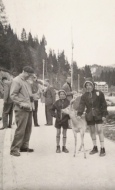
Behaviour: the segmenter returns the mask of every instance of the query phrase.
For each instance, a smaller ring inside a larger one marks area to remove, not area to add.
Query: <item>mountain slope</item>
[[[106,72],[107,71],[111,71],[115,70],[115,65],[108,66],[104,66],[93,64],[95,65],[91,65],[90,67],[93,78],[95,75],[95,77],[99,77],[102,71]]]

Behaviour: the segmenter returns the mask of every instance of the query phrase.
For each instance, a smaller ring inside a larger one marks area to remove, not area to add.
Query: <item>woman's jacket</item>
[[[82,115],[86,107],[86,120],[88,121],[92,121],[95,117],[95,120],[102,120],[102,117],[106,117],[108,114],[107,110],[107,106],[106,101],[104,95],[101,91],[97,90],[94,89],[92,92],[85,92],[81,97],[80,103],[79,106],[77,115],[80,116]]]

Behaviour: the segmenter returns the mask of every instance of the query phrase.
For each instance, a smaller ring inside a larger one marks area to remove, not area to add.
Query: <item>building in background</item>
[[[103,93],[107,93],[108,91],[108,84],[105,82],[95,82],[95,89],[102,91]]]

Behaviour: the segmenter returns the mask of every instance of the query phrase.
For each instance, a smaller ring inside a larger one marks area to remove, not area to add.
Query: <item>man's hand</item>
[[[45,88],[41,90],[43,91],[41,92],[45,93],[47,89],[48,88]]]
[[[40,94],[36,93],[32,95],[34,100],[38,100],[40,98]]]
[[[74,99],[73,98],[70,102],[70,105],[76,100]]]
[[[26,103],[22,102],[20,105],[21,108],[25,108],[30,109],[30,106]]]
[[[77,116],[77,119],[80,120],[81,118],[81,116]]]
[[[77,94],[77,91],[72,91],[73,96],[74,95]]]

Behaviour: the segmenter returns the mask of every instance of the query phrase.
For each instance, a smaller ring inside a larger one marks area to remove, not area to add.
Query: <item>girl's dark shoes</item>
[[[92,150],[91,150],[89,154],[92,155],[96,153],[98,153],[98,149],[97,146],[94,146]]]
[[[61,153],[61,151],[60,146],[57,146],[56,153]]]
[[[105,150],[105,148],[101,148],[100,151],[100,156],[102,157],[106,155]]]
[[[62,152],[69,153],[68,149],[64,146],[62,146]]]

